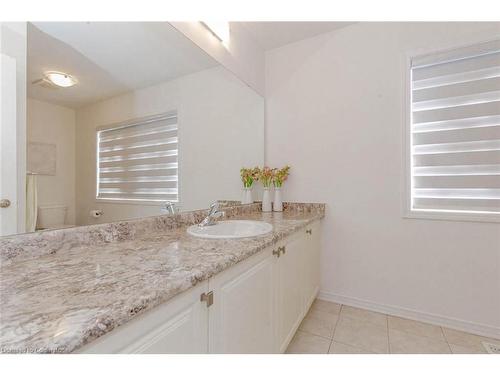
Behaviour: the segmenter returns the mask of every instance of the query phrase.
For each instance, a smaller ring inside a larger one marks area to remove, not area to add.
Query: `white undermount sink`
[[[247,220],[228,220],[226,221],[220,221],[213,225],[202,227],[197,225],[193,225],[187,228],[187,233],[193,236],[202,238],[215,239],[241,238],[252,237],[266,234],[272,231],[273,227],[271,224],[259,221]]]

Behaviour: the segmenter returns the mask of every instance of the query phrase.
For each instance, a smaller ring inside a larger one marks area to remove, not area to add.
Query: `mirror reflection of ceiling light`
[[[224,44],[228,44],[230,37],[230,27],[229,22],[225,21],[202,21],[201,23],[219,40]]]
[[[51,72],[45,72],[44,75],[45,79],[56,86],[65,88],[73,86],[77,84],[77,80],[72,76],[66,73],[50,71]]]

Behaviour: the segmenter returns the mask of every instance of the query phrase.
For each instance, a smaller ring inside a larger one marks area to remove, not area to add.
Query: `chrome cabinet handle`
[[[308,229],[307,231],[306,229],[306,234],[312,235],[312,229]]]
[[[211,291],[207,293],[202,293],[200,297],[200,301],[206,303],[207,307],[210,307],[213,303],[214,295],[213,291]]]
[[[280,253],[281,251],[279,247],[277,250],[275,248],[272,252],[272,254],[277,256],[279,259],[280,255]]]

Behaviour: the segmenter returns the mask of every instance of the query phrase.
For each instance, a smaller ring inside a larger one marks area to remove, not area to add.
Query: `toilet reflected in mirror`
[[[74,224],[67,224],[66,218],[68,207],[63,205],[51,205],[47,206],[38,206],[38,211],[36,227],[37,230],[56,229],[74,227]]]

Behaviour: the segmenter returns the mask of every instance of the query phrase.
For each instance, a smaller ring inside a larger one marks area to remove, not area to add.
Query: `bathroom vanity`
[[[9,113],[28,113],[19,123],[26,132],[13,129],[7,142],[27,151],[27,167],[2,149],[0,156],[17,168],[0,179],[10,184],[0,198],[0,352],[9,353],[127,353],[275,353],[284,351],[319,288],[319,222],[324,215],[324,204],[286,204],[283,213],[262,213],[260,204],[241,205],[240,168],[247,166],[264,166],[264,98],[167,22],[33,22],[17,24],[17,30],[24,30],[12,43],[26,50],[24,55],[10,57],[25,71],[8,70],[13,88],[26,86],[26,96],[7,91]],[[219,197],[223,212],[207,215],[206,207]],[[208,218],[225,222],[206,229],[194,226]],[[71,62],[67,72],[55,71],[62,61]],[[67,80],[72,86],[58,86],[52,77]],[[249,203],[258,198],[246,189]],[[250,232],[252,237],[239,237]]]
[[[81,352],[89,353],[283,353],[318,292],[319,284],[319,243],[320,227],[318,221],[300,229],[288,238],[266,248],[249,258],[206,280],[155,309],[136,318],[128,324],[123,326],[82,348]]]
[[[202,239],[188,234],[186,229],[205,215],[206,210],[125,222],[47,232],[1,239],[3,259],[0,288],[4,300],[0,346],[4,352],[155,353],[279,353],[284,351],[318,292],[319,284],[320,221],[324,216],[324,204],[286,204],[284,213],[262,213],[258,204],[224,208],[226,218],[233,220],[254,220],[270,223],[274,227],[270,233],[254,237],[237,239]],[[52,241],[54,248],[41,246],[35,248],[34,244],[46,244]]]

